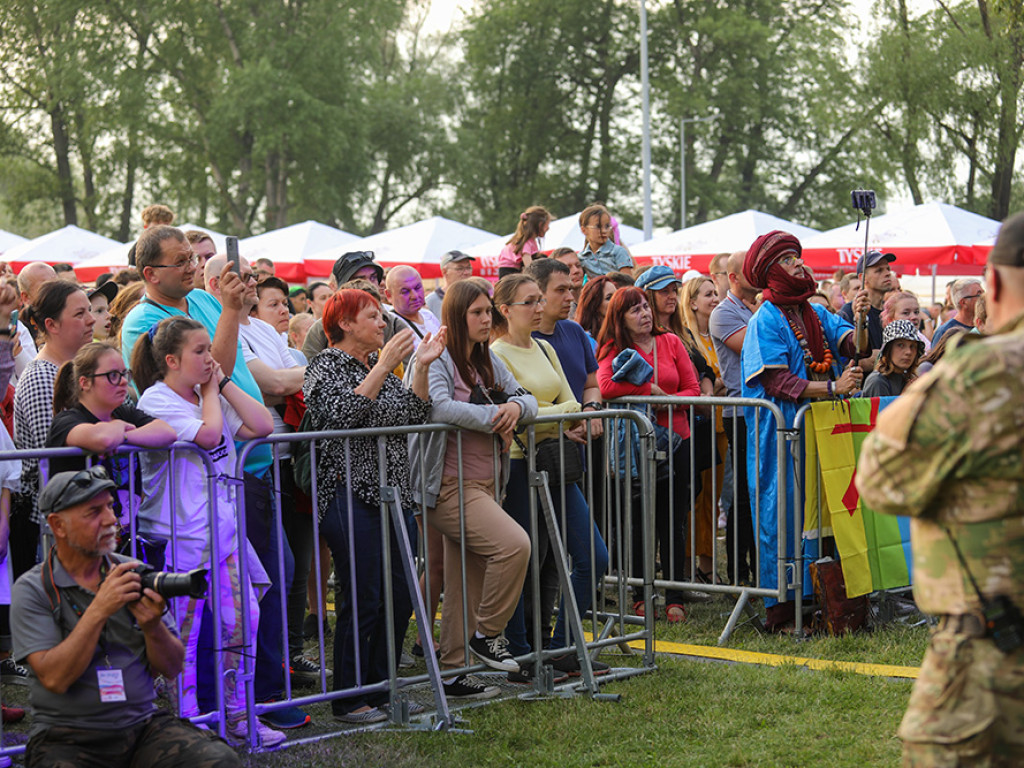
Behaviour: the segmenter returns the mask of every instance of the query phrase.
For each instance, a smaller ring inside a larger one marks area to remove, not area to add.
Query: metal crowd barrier
[[[123,505],[120,519],[122,523],[127,519],[130,542],[129,556],[137,556],[137,515],[142,498],[142,490],[136,481],[140,454],[157,452],[168,454],[169,473],[167,490],[173,507],[179,484],[175,476],[175,456],[182,452],[194,453],[204,465],[207,482],[207,497],[213,501],[209,506],[209,530],[215,530],[217,525],[217,494],[215,490],[218,484],[238,482],[232,478],[216,475],[208,454],[193,443],[179,442],[162,449],[148,449],[125,445],[114,454],[127,459],[128,491],[118,496]],[[82,457],[87,467],[100,462],[97,457],[78,448],[42,448],[44,449],[0,451],[0,461],[40,458],[40,489],[53,473],[49,471],[48,460],[56,458],[64,459]],[[204,723],[217,729],[221,737],[225,735],[226,721],[224,691],[224,649],[216,642],[213,681],[215,706],[213,710],[193,719],[195,723]],[[209,604],[212,615],[217,616],[220,612],[219,571],[211,567]],[[10,765],[10,759],[25,752],[25,744],[4,745],[1,723],[0,726],[0,766]],[[41,531],[39,556],[44,556],[53,542],[45,518],[40,526]],[[217,563],[219,544],[218,537],[212,537],[211,560]],[[176,524],[172,516],[172,534],[166,547],[176,547]],[[181,676],[176,679],[177,692],[176,701],[181,702]],[[242,658],[246,664],[251,665],[251,654],[242,653]],[[245,680],[251,680],[251,668],[245,670]]]
[[[437,657],[432,652],[434,619],[418,587],[418,573],[425,573],[428,596],[430,591],[428,536],[422,536],[419,548],[411,545],[409,517],[413,510],[403,509],[396,489],[383,486],[379,508],[384,562],[385,641],[388,647],[388,680],[371,683],[357,678],[356,685],[336,690],[323,671],[334,662],[327,652],[322,621],[317,636],[321,674],[317,691],[297,696],[288,680],[280,702],[258,704],[249,698],[249,711],[252,717],[278,708],[307,705],[369,694],[388,693],[390,724],[437,730],[458,730],[462,723],[446,701]],[[654,668],[653,613],[645,620],[610,609],[603,598],[607,582],[603,572],[591,584],[593,607],[589,613],[593,632],[586,632],[569,583],[570,568],[564,545],[564,520],[556,520],[552,495],[566,492],[536,467],[531,451],[528,466],[530,493],[531,541],[537,542],[539,519],[550,537],[567,613],[569,645],[563,649],[542,648],[539,622],[534,622],[534,651],[517,659],[526,666],[562,653],[577,652],[583,679],[555,687],[549,674],[537,674],[525,697],[573,695],[576,689],[601,699],[597,684],[634,675]],[[321,522],[316,513],[320,493],[335,494],[335,486],[316,475],[317,458],[324,440],[341,441],[340,450],[351,455],[353,440],[369,438],[375,440],[379,473],[384,476],[386,458],[385,439],[398,435],[418,441],[438,432],[455,432],[458,455],[460,527],[465,525],[462,449],[462,431],[449,425],[431,424],[410,426],[277,434],[245,443],[238,455],[239,470],[250,451],[265,443],[275,447],[275,477],[292,469],[279,461],[284,445],[309,442],[312,472],[313,540],[319,539]],[[390,546],[385,546],[389,530],[396,534],[406,582],[410,585],[416,627],[424,641],[426,673],[401,675],[391,609],[395,596],[390,576]],[[639,432],[640,462],[653,461],[651,425],[640,413],[603,412],[539,418],[528,426],[523,436],[528,448],[534,447],[536,425],[552,422],[610,420],[634,422]],[[643,668],[619,668],[597,681],[591,667],[591,657],[610,646],[626,647],[628,641],[644,642]],[[428,690],[435,711],[426,718],[409,718],[409,708],[413,692],[422,699]],[[540,570],[535,547],[531,572],[535,614],[539,616]],[[326,737],[380,726],[339,728],[336,732],[288,740],[287,745],[318,741]],[[467,673],[490,674],[482,663],[444,671],[446,677]],[[369,545],[350,536],[346,544],[348,561],[334,567],[351,567],[356,548]],[[284,617],[281,642],[287,648],[290,625],[283,592],[279,609]],[[286,512],[280,494],[276,494],[274,521],[280,530]],[[318,591],[323,564],[314,545],[313,574]],[[466,610],[463,602],[462,645],[467,646],[475,627],[466,626]],[[644,587],[650,600],[654,569],[649,569]],[[601,474],[601,467],[591,465],[588,483]],[[284,561],[279,556],[277,578],[284,578]],[[464,537],[459,549],[463,565],[467,554]],[[421,510],[425,525],[429,524],[430,510]],[[563,438],[565,450],[575,449],[574,444]],[[354,601],[355,574],[349,579]],[[246,518],[244,508],[239,510],[240,523]],[[463,567],[463,601],[467,594]],[[421,486],[425,486],[425,473],[420,471]],[[587,461],[594,461],[590,444]],[[626,590],[624,580],[618,592]]]
[[[716,539],[717,501],[722,493],[715,462],[701,474],[708,480],[698,495],[695,482],[698,454],[714,457],[718,453],[723,465],[728,456],[720,450],[716,427],[723,408],[752,409],[754,434],[760,430],[762,419],[775,417],[776,457],[786,457],[786,444],[792,434],[777,405],[765,399],[722,397],[649,396],[645,397],[624,397],[609,401],[613,407],[626,406],[665,410],[670,425],[677,409],[685,409],[691,429],[691,438],[683,469],[690,477],[689,498],[677,499],[673,480],[678,469],[676,456],[660,455],[658,459],[668,464],[668,479],[650,484],[653,493],[667,493],[669,509],[669,540],[661,545],[668,550],[659,552],[663,577],[654,581],[656,587],[681,592],[736,595],[736,602],[718,641],[720,645],[727,643],[739,620],[746,612],[755,623],[760,621],[750,602],[751,597],[768,597],[783,602],[787,592],[800,584],[801,573],[797,563],[788,557],[785,539],[779,536],[777,555],[777,588],[762,586],[759,538],[763,501],[757,491],[756,478],[767,472],[776,472],[779,491],[776,497],[776,520],[793,520],[793,510],[787,509],[785,489],[788,479],[784,460],[768,467],[762,459],[758,442],[746,440],[746,456],[753,455],[755,471],[750,475],[734,450],[728,452],[733,472],[732,508],[727,525],[733,528],[728,538],[732,551],[725,554],[734,563],[726,582],[718,583],[722,571],[717,545],[711,549],[711,580],[697,579],[698,561],[696,527],[700,524],[712,526],[712,542]],[[751,520],[752,547],[749,580],[740,579],[740,516],[745,512],[740,508],[739,477],[747,480]],[[697,415],[702,408],[711,425],[706,443],[693,430]],[[710,493],[711,519],[698,520],[696,514],[698,496]],[[676,536],[683,536],[685,530],[691,533],[682,564],[678,563]],[[734,411],[731,433],[725,432],[730,446],[740,445],[739,422]],[[799,558],[801,525],[796,527],[796,553]],[[681,578],[671,578],[668,574],[679,574],[681,570],[688,573]],[[745,427],[751,426],[745,414]]]

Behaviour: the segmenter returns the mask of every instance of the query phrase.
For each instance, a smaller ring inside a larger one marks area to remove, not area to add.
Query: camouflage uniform
[[[899,733],[904,742],[905,766],[1024,766],[1024,649],[1004,655],[986,635],[980,602],[957,557],[949,537],[954,537],[982,593],[988,598],[1003,595],[1024,608],[1024,397],[1020,396],[1024,372],[1024,314],[1020,314],[993,337],[966,337],[927,375],[913,385],[879,417],[878,428],[865,440],[858,467],[857,486],[864,501],[880,513],[910,515],[914,562],[914,592],[920,609],[942,617],[933,635]]]

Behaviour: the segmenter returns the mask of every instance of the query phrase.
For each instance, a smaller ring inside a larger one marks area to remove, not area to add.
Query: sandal
[[[688,617],[686,609],[684,605],[677,603],[673,603],[666,606],[666,616],[668,623],[681,623],[686,621]]]
[[[645,617],[645,605],[644,601],[638,601],[633,604],[633,614],[642,618]],[[660,618],[657,606],[655,606],[655,611],[654,618],[656,619]]]

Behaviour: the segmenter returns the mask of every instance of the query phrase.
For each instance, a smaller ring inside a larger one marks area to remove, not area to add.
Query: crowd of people
[[[72,271],[34,262],[0,281],[0,392],[5,392],[0,443],[27,450],[71,445],[94,455],[109,477],[110,505],[122,529],[136,531],[137,553],[170,570],[216,569],[220,615],[198,596],[170,600],[183,650],[180,712],[190,718],[212,708],[214,685],[201,648],[226,647],[228,733],[249,737],[239,670],[244,654],[255,654],[255,701],[282,699],[287,677],[343,690],[387,680],[390,655],[401,659],[415,591],[421,590],[430,616],[444,593],[439,645],[424,627],[413,649],[438,655],[449,698],[478,700],[498,695],[498,688],[461,672],[474,658],[518,683],[531,683],[538,670],[515,661],[541,642],[556,680],[581,672],[571,636],[548,531],[531,529],[529,459],[552,441],[565,468],[568,452],[590,457],[589,471],[617,463],[627,438],[577,414],[602,410],[606,401],[627,395],[654,398],[649,411],[667,455],[654,486],[654,526],[662,579],[675,582],[723,581],[776,588],[778,536],[792,542],[792,521],[776,520],[774,500],[795,486],[779,489],[775,472],[758,471],[775,460],[775,427],[740,407],[671,406],[667,397],[743,396],[770,399],[790,418],[804,401],[840,396],[896,396],[962,332],[985,330],[984,296],[979,280],[958,280],[949,286],[947,304],[922,311],[916,295],[899,291],[892,255],[869,250],[852,273],[819,284],[801,260],[800,242],[785,232],[769,232],[743,251],[716,256],[707,275],[638,266],[617,238],[617,221],[598,203],[580,214],[583,250],[542,248],[551,215],[538,205],[525,210],[500,260],[497,284],[472,274],[476,259],[457,250],[440,257],[441,281],[429,294],[418,271],[405,265],[385,271],[370,252],[349,252],[336,261],[329,280],[292,288],[275,276],[271,259],[230,263],[205,232],[176,230],[163,206],[152,206],[133,252],[134,267],[80,286]],[[553,506],[571,562],[570,589],[581,614],[591,609],[596,580],[609,569],[610,536],[628,536],[636,576],[643,556],[638,503],[622,531],[602,524],[602,493],[585,493],[586,479],[551,476]],[[44,474],[37,458],[25,458],[14,471],[0,472],[0,547],[15,580],[48,557],[39,542],[55,512],[41,507]],[[306,430],[343,430],[445,423],[449,432],[323,440],[316,448],[317,494],[297,481],[288,444],[246,448],[242,482],[207,485],[207,467],[196,453],[159,451],[180,440],[197,444],[220,475],[233,475],[241,446],[248,440],[299,430],[306,415]],[[333,715],[345,723],[366,724],[387,720],[387,691],[331,700]],[[311,718],[298,707],[276,707],[256,720],[260,744],[272,747]],[[8,642],[1,665],[4,681],[47,686],[30,655]],[[423,580],[409,584],[398,546],[403,534],[423,539]],[[406,529],[383,528],[381,486],[396,487]],[[304,653],[304,640],[334,636],[330,670]],[[670,588],[665,595],[665,619],[686,621],[688,592]],[[792,603],[769,601],[769,628],[782,630],[793,621]],[[88,472],[83,458],[48,459],[47,475]],[[330,559],[334,562],[335,625],[329,624],[325,600]],[[728,569],[716,568],[715,539],[725,529]],[[528,441],[523,425],[540,414],[568,417],[537,425]],[[137,464],[117,452],[123,445],[145,448]],[[0,604],[0,637],[10,637],[11,616]],[[637,589],[633,612],[651,610]],[[244,503],[245,537],[240,536],[236,511]],[[761,499],[757,530],[752,513],[753,496]]]

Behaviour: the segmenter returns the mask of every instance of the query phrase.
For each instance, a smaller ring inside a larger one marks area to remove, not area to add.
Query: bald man
[[[56,278],[56,273],[52,266],[43,262],[32,262],[24,267],[19,273],[17,279],[21,302],[21,310],[33,304],[43,283]],[[15,358],[15,376],[12,382],[16,385],[17,379],[22,373],[24,369],[37,355],[37,348],[33,334],[27,326],[19,318],[17,331],[21,346],[21,350]]]
[[[440,320],[426,308],[424,289],[421,276],[413,267],[401,265],[390,270],[385,280],[385,294],[395,313],[404,323],[414,331],[414,350],[426,333],[436,333],[440,326]]]

